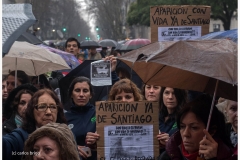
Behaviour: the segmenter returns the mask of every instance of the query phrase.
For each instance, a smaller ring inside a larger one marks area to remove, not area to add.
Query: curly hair
[[[11,106],[13,110],[13,114],[16,114],[18,109],[18,106],[20,102],[21,96],[24,94],[28,94],[32,96],[33,96],[34,92],[31,91],[27,89],[22,89],[24,90],[20,90],[15,97],[13,101],[12,106]]]
[[[134,101],[139,101],[143,100],[143,95],[141,95],[141,91],[136,85],[135,83],[130,80],[126,78],[125,78],[123,79],[122,79],[116,82],[112,87],[109,94],[108,100],[111,101],[115,100],[115,96],[123,91],[127,93],[133,93],[134,97]]]
[[[63,107],[59,99],[56,94],[52,90],[45,88],[37,91],[33,96],[29,102],[25,113],[25,117],[23,117],[23,123],[22,128],[28,132],[28,133],[32,133],[35,129],[36,131],[36,123],[34,115],[35,104],[37,106],[39,97],[45,94],[47,94],[51,96],[55,101],[57,106],[58,106],[57,118],[56,122],[59,123],[67,123],[65,116],[64,117]]]
[[[24,152],[31,153],[29,152],[34,152],[34,145],[36,142],[38,140],[44,137],[47,137],[53,140],[57,143],[57,145],[59,148],[59,156],[61,160],[65,159],[72,160],[80,160],[80,158],[77,149],[77,145],[72,132],[68,127],[66,124],[53,123],[49,123],[39,128],[32,133],[25,142],[24,151]],[[28,154],[28,155],[23,156],[22,160],[33,160],[33,155]]]
[[[21,90],[27,90],[26,93],[28,93],[33,96],[33,92],[34,94],[37,90],[37,88],[36,88],[32,85],[28,83],[20,85],[19,86],[11,91],[7,98],[5,102],[5,105],[3,107],[3,117],[6,117],[4,118],[9,119],[14,112],[15,108],[13,107],[16,107],[17,108],[22,94],[19,93]],[[18,96],[18,92],[19,94]],[[14,103],[16,104],[13,104]]]

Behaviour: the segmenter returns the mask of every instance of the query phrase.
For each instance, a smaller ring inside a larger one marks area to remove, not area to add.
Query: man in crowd
[[[98,60],[102,59],[102,58],[101,54],[96,51],[96,47],[90,47],[89,52],[88,59],[91,60]]]
[[[72,37],[71,37],[69,38],[68,38],[65,44],[65,51],[69,53],[74,54],[77,58],[77,56],[80,52],[80,44],[77,39],[76,39]]]
[[[107,56],[107,47],[102,47],[102,49],[100,53],[103,59],[104,58]]]
[[[76,39],[72,37],[70,37],[70,39],[69,37],[65,43],[65,52],[66,52],[73,54],[78,60],[78,55],[80,52],[80,44],[77,39]],[[58,71],[53,71],[51,74],[52,79],[50,81],[51,86],[55,89],[59,87],[58,84],[59,81],[62,77],[63,79],[63,73]],[[67,74],[66,72],[65,74]]]

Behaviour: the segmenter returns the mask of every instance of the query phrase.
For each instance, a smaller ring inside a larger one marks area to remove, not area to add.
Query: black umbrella
[[[39,44],[43,44],[43,42],[42,41],[32,34],[27,32],[25,32],[19,37],[18,37],[17,41],[25,41],[35,45]]]
[[[2,52],[3,56],[8,53],[8,52],[12,45],[16,40],[22,33],[26,32],[27,29],[37,21],[34,16],[32,12],[32,5],[30,4],[3,4],[2,7]]]
[[[105,39],[103,40],[102,40],[98,43],[103,47],[116,47],[118,43],[116,41],[109,39]]]
[[[135,83],[138,87],[140,90],[142,87],[143,83],[141,79],[135,71],[131,69],[128,65],[125,65],[127,64],[121,61],[122,60],[117,60],[116,72],[120,71],[124,71],[125,72],[126,70],[128,74],[129,72],[129,77],[126,78],[128,78]]]
[[[100,48],[101,46],[98,42],[91,40],[85,40],[80,43],[81,48],[86,49],[88,49],[92,47]]]
[[[79,76],[84,76],[90,78],[90,74],[91,62],[97,61],[95,60],[85,60],[84,62],[70,72],[64,77],[59,81],[59,85],[61,96],[61,100],[64,105],[64,109],[69,110],[70,106],[70,99],[68,96],[68,90],[71,83],[73,79]],[[100,101],[107,96],[110,90],[111,86],[93,86],[94,91],[94,95],[89,102],[95,105],[96,100],[97,101]],[[119,60],[118,59],[117,65],[117,69],[120,68],[124,68],[132,74],[130,74],[130,78],[136,83],[139,88],[141,87],[142,83],[142,82],[138,75],[132,70],[132,72],[131,73],[131,68],[126,65],[126,64]]]
[[[85,60],[84,62],[70,72],[64,77],[59,81],[59,85],[61,96],[61,100],[64,106],[64,109],[69,110],[70,106],[70,99],[68,96],[68,90],[71,83],[73,79],[79,76],[84,76],[88,78],[90,78],[90,74],[91,62],[93,62],[96,60]],[[94,96],[91,98],[90,103],[95,104],[96,101],[100,101],[102,98],[108,94],[107,86],[95,86],[93,87],[94,91]]]

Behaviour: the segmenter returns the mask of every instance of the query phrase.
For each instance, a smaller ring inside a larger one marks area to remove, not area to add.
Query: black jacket
[[[69,111],[68,110],[65,114],[69,128],[71,129],[76,139],[77,145],[84,146],[86,146],[85,140],[86,138],[87,132],[96,132],[96,115],[95,106],[89,103],[87,103],[86,106],[80,107],[73,104],[72,105]],[[93,160],[97,159],[97,155],[96,151],[92,151],[92,157],[90,157],[86,160]]]
[[[2,128],[2,135],[4,135],[10,133],[15,129],[17,128],[15,121],[15,114],[12,114],[11,118],[10,116],[10,119],[4,121]]]

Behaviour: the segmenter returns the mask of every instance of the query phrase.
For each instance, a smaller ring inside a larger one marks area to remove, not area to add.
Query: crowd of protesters
[[[24,71],[11,71],[8,75],[3,75],[2,84],[3,135],[2,139],[3,159],[9,160],[14,159],[73,159],[82,159],[93,160],[97,159],[97,143],[100,137],[96,132],[96,122],[92,122],[92,118],[96,116],[95,105],[90,103],[90,99],[94,96],[94,90],[88,76],[87,78],[82,76],[74,78],[70,85],[68,93],[71,103],[70,110],[66,111],[55,91],[54,81],[59,81],[63,76],[59,71],[53,72],[51,81],[43,74],[38,77],[29,77]],[[185,160],[207,159],[215,159],[219,160],[228,159],[237,159],[237,133],[238,127],[237,102],[229,100],[224,100],[223,113],[214,106],[212,117],[209,130],[206,130],[208,114],[210,111],[212,96],[202,93],[192,101],[187,98],[189,93],[187,90],[153,85],[154,84],[143,84],[142,90],[135,85],[129,78],[130,73],[119,72],[116,66],[116,53],[107,54],[105,47],[100,54],[95,47],[89,48],[87,58],[81,50],[81,46],[77,39],[73,38],[69,38],[65,44],[65,51],[75,55],[81,64],[85,59],[96,60],[102,59],[111,61],[113,75],[112,80],[113,84],[106,99],[110,101],[118,101],[129,102],[146,100],[159,102],[159,133],[154,139],[159,142],[160,151],[158,159],[162,160],[167,159]],[[114,159],[120,159],[119,155],[128,155],[119,151],[118,156]],[[16,154],[17,153],[32,153],[32,155]],[[15,72],[17,72],[17,76],[15,79]]]

